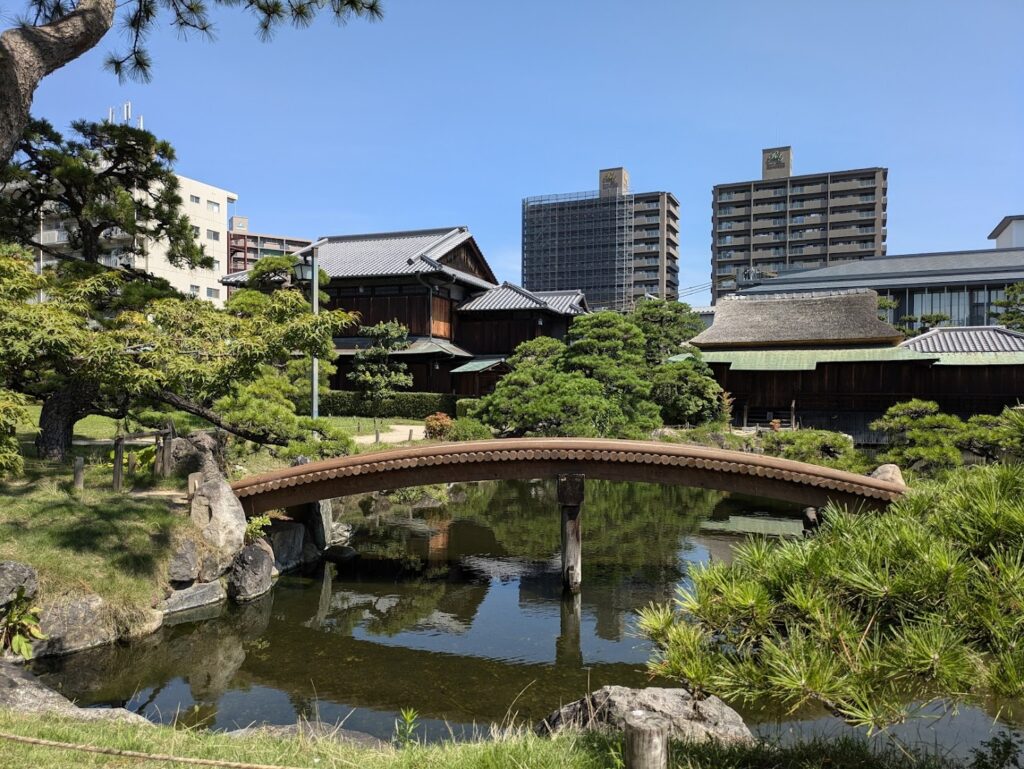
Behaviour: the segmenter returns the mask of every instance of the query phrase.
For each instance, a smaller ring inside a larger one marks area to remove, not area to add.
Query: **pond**
[[[155,721],[231,729],[256,723],[291,724],[301,717],[345,723],[345,727],[390,739],[400,708],[416,708],[425,739],[472,738],[493,723],[534,723],[564,703],[606,684],[641,686],[653,683],[644,668],[651,648],[634,633],[634,611],[650,603],[670,600],[692,564],[727,559],[744,532],[798,536],[802,526],[795,509],[707,490],[682,487],[588,481],[583,516],[583,589],[579,597],[563,600],[559,569],[559,517],[553,482],[507,481],[335,501],[337,513],[355,525],[351,543],[359,556],[343,565],[325,564],[308,574],[281,576],[271,593],[251,605],[214,607],[203,616],[178,617],[152,636],[127,645],[98,649],[34,664],[45,681],[86,706],[124,706]],[[1004,702],[984,708],[962,708],[958,715],[917,720],[896,730],[902,739],[961,750],[977,744],[995,730],[1020,726]],[[780,740],[845,729],[821,711],[789,715],[740,709],[752,729]]]

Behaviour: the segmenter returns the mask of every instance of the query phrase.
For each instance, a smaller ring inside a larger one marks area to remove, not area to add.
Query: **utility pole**
[[[319,397],[318,358],[315,354],[312,358],[311,379],[311,417],[316,420],[319,416]],[[314,315],[319,315],[319,275],[317,253],[318,249],[314,246],[311,250],[311,263],[312,273],[311,277],[312,295],[312,306]]]

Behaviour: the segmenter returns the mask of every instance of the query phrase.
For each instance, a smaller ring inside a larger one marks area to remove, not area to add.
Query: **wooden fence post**
[[[136,473],[138,458],[136,452],[132,451],[128,453],[127,462],[127,472],[130,477],[134,478]]]
[[[74,458],[73,467],[73,485],[75,490],[80,491],[84,490],[84,458],[80,456]]]
[[[113,473],[113,491],[120,492],[123,486],[124,456],[124,437],[119,435],[114,440],[114,456],[113,460],[114,464]]]
[[[168,421],[166,425],[166,431],[164,437],[163,448],[161,460],[161,473],[162,477],[168,477],[172,474],[173,464],[173,440],[175,436],[174,426],[172,421]]]
[[[580,590],[582,574],[581,569],[582,556],[581,547],[581,533],[580,514],[584,496],[584,474],[579,474],[558,475],[557,488],[557,495],[561,510],[561,562],[563,587],[574,593]]]
[[[667,718],[659,714],[641,710],[629,712],[625,719],[624,761],[625,769],[668,769],[670,723]]]

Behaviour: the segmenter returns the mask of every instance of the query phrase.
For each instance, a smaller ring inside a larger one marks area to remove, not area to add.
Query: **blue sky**
[[[563,0],[385,0],[385,20],[339,27],[323,18],[306,30],[282,29],[270,45],[258,42],[253,21],[237,9],[216,9],[217,42],[181,41],[165,24],[150,38],[155,67],[152,83],[122,85],[101,67],[103,55],[118,43],[115,37],[43,81],[33,111],[61,126],[78,117],[103,118],[108,107],[130,99],[150,130],[175,144],[180,172],[238,193],[235,213],[249,215],[252,230],[304,236],[467,224],[502,279],[519,279],[520,201],[525,196],[596,188],[598,168],[625,164],[636,191],[669,189],[681,200],[681,287],[708,281],[710,250],[710,197],[712,185],[758,177],[761,147],[792,144],[796,174],[880,165],[889,167],[888,253],[990,247],[985,237],[1003,214],[1024,213],[1024,6],[1022,0],[734,0],[730,2]]]

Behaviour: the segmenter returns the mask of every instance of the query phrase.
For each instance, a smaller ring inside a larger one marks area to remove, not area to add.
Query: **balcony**
[[[854,210],[837,212],[830,215],[829,220],[830,224],[845,222],[864,221],[862,220],[874,218],[873,208],[867,216],[862,216],[860,211]]]
[[[813,194],[818,194],[824,192],[824,185],[820,184],[792,184],[789,191],[790,196],[799,196]]]
[[[68,242],[68,232],[65,230],[44,230],[41,234],[41,238],[40,242],[44,245],[48,245],[66,243]]]
[[[717,202],[721,203],[743,201],[748,201],[750,198],[750,194],[748,190],[742,190],[738,191],[719,191],[717,199]]]
[[[869,183],[864,183],[859,179],[847,179],[830,183],[830,190],[835,192],[846,191],[850,191],[869,190],[875,187],[875,182],[873,176]]]
[[[783,185],[782,187],[757,190],[753,191],[753,200],[778,199],[785,199],[786,195],[786,189]]]
[[[752,242],[758,245],[774,243],[785,244],[785,237],[780,238],[774,237],[774,235],[770,233],[764,233],[762,234],[757,234],[753,237]]]
[[[720,238],[717,240],[716,245],[721,246],[729,246],[748,245],[750,242],[750,238],[743,236],[732,236],[731,240],[725,241]]]
[[[758,204],[753,206],[753,214],[761,214],[778,212],[782,212],[786,210],[786,205],[784,199],[776,203]]]
[[[874,241],[866,244],[858,243],[850,243],[834,244],[829,247],[829,254],[861,254],[866,255],[874,252]]]
[[[731,211],[725,211],[720,208],[716,214],[718,218],[732,218],[746,216],[750,215],[750,208],[746,206],[739,207],[733,206]]]
[[[776,228],[785,226],[785,218],[780,217],[777,219],[770,219],[754,220],[752,227],[755,230],[770,228]]]

